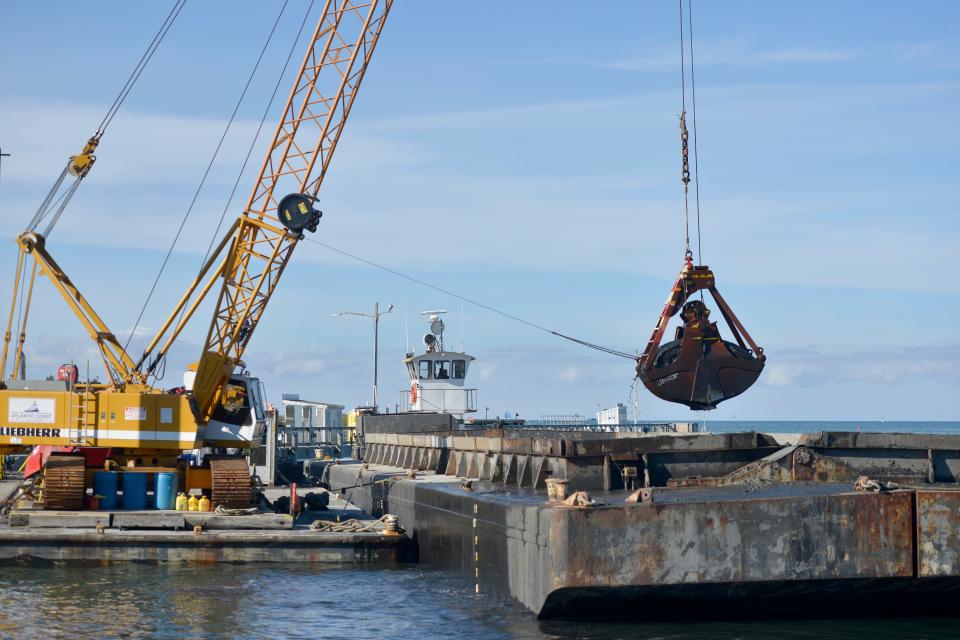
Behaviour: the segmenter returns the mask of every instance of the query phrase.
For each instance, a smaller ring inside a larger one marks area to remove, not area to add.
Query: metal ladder
[[[82,394],[71,394],[71,402],[70,423],[72,427],[69,432],[71,445],[78,446],[93,446],[91,435],[95,430],[97,422],[97,394],[87,392]]]

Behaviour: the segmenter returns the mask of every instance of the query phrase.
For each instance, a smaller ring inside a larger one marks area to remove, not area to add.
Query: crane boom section
[[[284,227],[278,214],[279,203],[288,194],[301,194],[311,200],[317,195],[392,4],[392,0],[327,0],[248,202],[233,238],[223,274],[219,297],[194,380],[193,395],[198,421],[207,422],[216,406],[225,383],[241,359],[247,344],[302,234]]]
[[[103,320],[97,313],[46,249],[44,237],[36,232],[26,232],[17,239],[22,252],[31,254],[43,275],[46,275],[80,321],[98,347],[111,385],[120,387],[126,383],[145,384],[145,378],[137,369],[135,364]],[[19,359],[23,340],[21,336],[17,354]]]

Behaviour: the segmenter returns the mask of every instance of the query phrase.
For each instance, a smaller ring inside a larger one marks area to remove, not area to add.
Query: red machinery
[[[637,375],[650,392],[664,400],[684,404],[695,410],[708,410],[725,400],[741,394],[757,381],[765,362],[763,351],[752,339],[716,288],[714,274],[707,266],[694,266],[689,256],[675,283],[645,350],[637,360]],[[708,321],[710,312],[702,300],[689,300],[691,295],[702,290],[709,290],[737,343],[722,340],[716,323]],[[678,311],[683,322],[677,329],[674,340],[660,346],[669,321]]]
[[[71,364],[63,364],[58,368],[56,378],[59,381],[66,381],[71,385],[76,383],[78,379],[78,366]]]

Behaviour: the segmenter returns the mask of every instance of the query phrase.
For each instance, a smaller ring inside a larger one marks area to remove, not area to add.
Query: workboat
[[[462,351],[447,351],[444,340],[445,325],[441,316],[447,311],[438,310],[421,312],[428,318],[430,331],[423,336],[425,352],[417,356],[412,352],[407,353],[404,360],[410,383],[408,390],[401,391],[402,397],[399,406],[406,408],[404,412],[447,413],[462,421],[465,415],[477,411],[477,389],[466,387],[466,379],[474,357]]]

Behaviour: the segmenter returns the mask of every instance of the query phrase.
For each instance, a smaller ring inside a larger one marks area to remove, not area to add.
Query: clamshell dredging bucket
[[[721,402],[741,394],[756,382],[765,364],[763,350],[755,343],[716,289],[714,276],[707,266],[694,266],[688,263],[680,273],[646,349],[638,361],[637,375],[650,392],[664,400],[684,404],[694,410],[710,410]],[[716,323],[709,320],[710,311],[701,300],[687,300],[693,293],[706,289],[711,293],[736,342],[721,339]],[[669,319],[679,312],[683,323],[673,341],[660,345]]]

